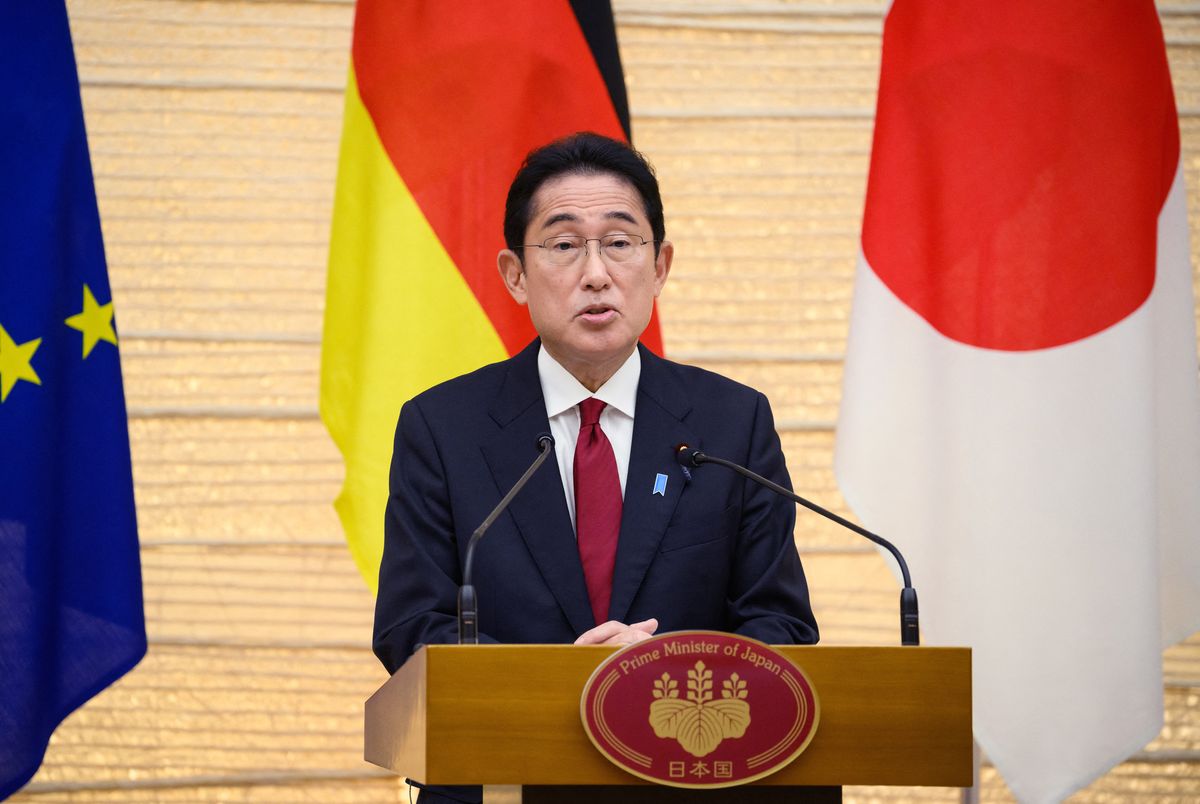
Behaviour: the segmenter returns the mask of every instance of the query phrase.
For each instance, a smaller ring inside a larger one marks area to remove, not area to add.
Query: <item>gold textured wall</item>
[[[70,718],[55,734],[41,771],[15,802],[380,802],[408,800],[402,784],[361,761],[361,703],[385,677],[369,648],[373,602],[349,559],[331,503],[341,480],[341,462],[315,414],[326,251],[353,6],[346,0],[69,0],[124,360],[151,647],[141,666]],[[796,487],[846,514],[831,473],[833,432],[871,134],[884,1],[766,0],[755,2],[616,0],[616,10],[637,143],[659,170],[677,258],[661,307],[667,353],[756,385],[772,398]],[[896,588],[877,556],[825,521],[802,516],[797,533],[826,643],[892,644],[896,637]],[[1082,802],[1200,798],[1200,639],[1166,652],[1167,727],[1150,747],[1076,797]],[[1196,252],[1200,239],[1200,6],[1174,0],[1161,4],[1180,110]],[[957,801],[957,791],[851,788],[847,800]],[[1010,800],[1001,780],[985,766],[983,799]]]

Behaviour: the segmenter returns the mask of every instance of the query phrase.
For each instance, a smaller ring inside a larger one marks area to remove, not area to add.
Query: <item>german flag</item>
[[[611,6],[607,0],[473,0],[455,3],[358,0],[331,237],[321,368],[320,413],[346,463],[345,482],[336,503],[356,564],[372,588],[376,589],[389,464],[396,419],[403,402],[434,384],[516,353],[536,336],[526,311],[511,300],[497,273],[496,255],[503,247],[503,209],[509,183],[530,149],[583,129],[628,141],[631,128]],[[661,353],[661,337],[656,317],[642,338],[648,347]]]

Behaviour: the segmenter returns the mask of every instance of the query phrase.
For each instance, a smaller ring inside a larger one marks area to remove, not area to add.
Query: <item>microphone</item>
[[[472,534],[468,542],[463,565],[463,583],[458,592],[458,622],[459,644],[478,644],[478,623],[477,600],[472,581],[472,573],[474,554],[477,543],[525,485],[551,453],[555,442],[549,433],[538,434],[536,445],[540,453],[530,466]]]
[[[907,563],[897,548],[889,541],[796,494],[790,490],[733,462],[706,454],[685,444],[676,446],[676,460],[684,467],[697,467],[707,462],[725,467],[829,519],[887,549],[896,560],[901,570],[903,582],[900,599],[900,617],[901,643],[905,646],[919,646],[919,621],[917,595],[912,585]]]

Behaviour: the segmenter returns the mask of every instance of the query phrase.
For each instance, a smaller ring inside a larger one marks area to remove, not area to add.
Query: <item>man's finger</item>
[[[628,627],[624,624],[614,620],[610,620],[595,627],[585,632],[575,640],[575,644],[579,645],[588,644],[602,644],[627,628]]]
[[[636,623],[631,624],[629,628],[638,630],[647,634],[648,635],[653,635],[656,631],[659,624],[657,618],[652,618]]]
[[[649,638],[651,634],[641,630],[630,627],[608,640],[605,644],[627,646]]]

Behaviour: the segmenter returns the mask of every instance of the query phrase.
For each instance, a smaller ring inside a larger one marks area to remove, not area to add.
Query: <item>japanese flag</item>
[[[876,125],[834,463],[844,497],[865,525],[895,540],[907,556],[921,599],[925,643],[973,647],[975,737],[1021,801],[1054,801],[1089,783],[1159,734],[1162,722],[1161,649],[1200,628],[1200,423],[1195,318],[1178,125],[1162,33],[1153,3],[1023,0],[925,3],[896,0],[886,18]]]

